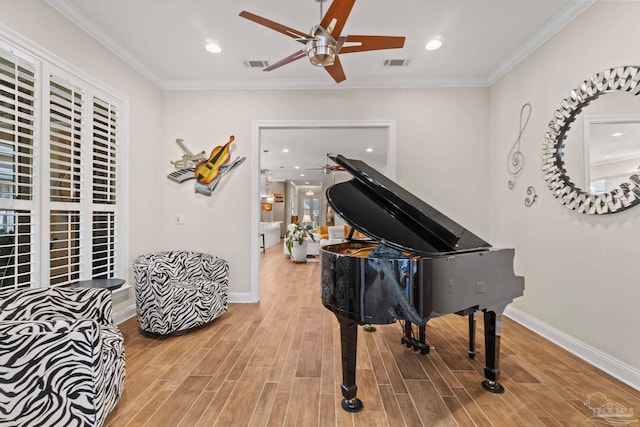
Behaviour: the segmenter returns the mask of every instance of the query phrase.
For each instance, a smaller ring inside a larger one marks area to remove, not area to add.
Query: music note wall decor
[[[244,161],[247,157],[237,158],[230,163],[230,149],[235,137],[231,135],[228,142],[223,146],[218,146],[213,149],[208,159],[203,151],[195,156],[184,144],[182,139],[175,140],[185,153],[180,160],[170,162],[177,170],[167,175],[167,178],[175,182],[180,183],[196,178],[195,189],[196,192],[209,196],[211,195],[223,177]]]
[[[531,115],[532,108],[530,103],[525,103],[522,107],[520,113],[520,130],[515,142],[509,152],[507,159],[507,172],[511,175],[511,179],[508,182],[508,187],[511,191],[514,189],[518,178],[524,168],[525,160],[523,153],[520,150],[521,140]],[[525,206],[529,207],[533,205],[537,199],[537,195],[533,186],[528,186],[526,192],[529,197],[525,198]],[[526,118],[524,119],[525,112],[526,110]]]
[[[533,186],[529,186],[526,191],[526,192],[529,197],[526,197],[524,202],[525,206],[530,207],[534,204],[537,198],[537,195]]]
[[[524,166],[525,160],[524,156],[520,150],[521,139],[530,118],[532,108],[530,103],[526,103],[521,107],[520,118],[520,127],[519,134],[515,142],[509,152],[507,160],[507,171],[512,177],[508,182],[508,188],[514,190],[517,178],[521,173]],[[525,112],[527,109],[527,115],[523,124],[523,119]]]

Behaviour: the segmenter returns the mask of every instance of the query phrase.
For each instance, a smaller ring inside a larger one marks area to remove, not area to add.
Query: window
[[[120,234],[123,205],[120,195],[121,183],[124,179],[119,162],[122,150],[122,115],[125,101],[110,94],[105,89],[72,71],[60,68],[49,56],[23,49],[0,37],[0,287],[28,287],[66,285],[88,278],[105,278],[124,274],[124,256]]]
[[[309,196],[303,198],[302,204],[303,208],[303,216],[308,215],[312,222],[314,227],[318,225],[317,224],[319,219],[320,209],[319,210],[320,204],[320,199],[317,197],[307,197]]]
[[[5,49],[0,49],[0,271],[1,277],[0,286],[24,287],[33,283],[32,264],[35,249],[33,243],[35,239],[34,213],[34,149],[36,142],[36,84],[34,64]]]

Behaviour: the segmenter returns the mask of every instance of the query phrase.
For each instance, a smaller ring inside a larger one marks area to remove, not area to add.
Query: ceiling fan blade
[[[295,39],[312,39],[312,36],[304,32],[302,32],[262,17],[251,13],[247,11],[243,11],[238,15],[247,19],[262,25],[279,32],[285,35]],[[303,43],[306,42],[302,40],[297,40]]]
[[[265,71],[270,71],[297,60],[306,56],[306,54],[304,50],[299,50],[291,55],[267,67],[262,70]]]
[[[340,54],[376,50],[400,48],[404,47],[405,37],[399,36],[378,36],[356,35],[348,35],[342,47],[339,51]]]
[[[327,71],[332,77],[337,84],[347,79],[338,56],[336,54],[335,60],[333,65],[324,67]]]
[[[320,26],[326,30],[336,39],[339,37],[356,0],[334,0],[322,19]]]

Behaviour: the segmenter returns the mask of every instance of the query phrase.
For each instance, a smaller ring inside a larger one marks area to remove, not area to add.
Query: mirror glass
[[[632,175],[639,172],[640,166],[640,114],[632,117],[609,117],[603,118],[595,117],[585,120],[585,151],[588,146],[588,156],[585,160],[585,164],[590,166],[586,170],[585,180],[589,183],[589,192],[595,194],[602,194],[612,191],[623,183]]]
[[[556,197],[569,208],[585,214],[603,214],[617,212],[640,202],[640,104],[640,72],[638,67],[619,67],[602,72],[582,83],[563,100],[560,109],[556,110],[545,137],[543,164],[545,179]]]
[[[640,98],[624,91],[606,92],[589,105],[577,116],[567,135],[563,149],[563,157],[567,172],[575,186],[593,194],[603,194],[613,190],[627,180],[633,173],[637,173],[640,165]]]
[[[585,151],[588,156],[585,160],[585,164],[590,166],[586,170],[585,182],[589,183],[589,192],[595,194],[603,194],[613,190],[627,180],[633,173],[638,173],[640,166],[640,115],[627,117],[621,116],[585,117]]]

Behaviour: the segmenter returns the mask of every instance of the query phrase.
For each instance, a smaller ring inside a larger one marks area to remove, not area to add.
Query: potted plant
[[[293,261],[302,260],[306,260],[306,243],[305,238],[307,235],[314,241],[316,240],[311,232],[312,228],[311,226],[302,226],[297,222],[289,225],[285,235],[285,244],[290,255]]]

